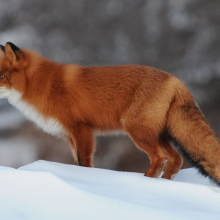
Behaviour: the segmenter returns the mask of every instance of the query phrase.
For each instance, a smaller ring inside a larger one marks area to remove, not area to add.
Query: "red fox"
[[[209,177],[220,186],[220,146],[219,142],[189,91],[181,81],[172,75],[152,67],[135,65],[87,67],[71,64],[61,64],[46,59],[37,53],[25,49],[21,49],[9,42],[4,46],[0,46],[1,57],[0,62],[0,98],[7,98],[9,102],[23,112],[26,117],[33,121],[46,132],[67,140],[71,147],[75,163],[83,166],[92,167],[92,157],[95,145],[94,132],[105,132],[117,130],[125,131],[139,148],[146,152],[150,160],[150,167],[145,176],[158,178],[164,170],[163,178],[172,179],[182,166],[182,158],[172,147],[169,141],[174,142],[187,157],[199,170],[202,174]]]

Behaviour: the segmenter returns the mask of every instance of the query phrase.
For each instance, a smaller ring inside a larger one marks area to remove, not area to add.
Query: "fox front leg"
[[[92,158],[94,150],[95,143],[94,138],[93,131],[91,127],[87,125],[83,124],[79,124],[72,129],[71,128],[71,133],[69,138],[69,142],[71,146],[72,151],[76,164],[81,166],[92,167],[93,165]]]

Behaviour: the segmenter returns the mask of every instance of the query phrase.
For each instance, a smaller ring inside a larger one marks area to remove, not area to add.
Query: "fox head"
[[[26,77],[27,63],[27,56],[25,56],[25,51],[24,51],[20,49],[12,43],[8,42],[5,46],[0,45],[0,52],[2,56],[1,55],[0,64],[0,98],[8,98],[8,97],[13,89],[22,92],[25,86]]]

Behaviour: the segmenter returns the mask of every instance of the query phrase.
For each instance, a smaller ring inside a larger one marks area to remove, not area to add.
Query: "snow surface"
[[[93,168],[89,168],[44,161],[38,161],[17,169],[5,167],[0,167],[0,219],[9,220],[31,219],[42,220],[46,219],[51,220],[61,219],[100,220],[116,219],[125,220],[136,219],[162,220],[201,219],[210,219],[215,220],[220,219],[220,188],[211,183],[205,178],[198,174],[194,168],[182,170],[173,181],[169,180],[148,178],[139,173],[122,172]]]

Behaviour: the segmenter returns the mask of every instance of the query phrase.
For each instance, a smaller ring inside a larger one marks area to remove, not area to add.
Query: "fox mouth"
[[[4,87],[0,87],[0,98],[7,98],[9,96],[10,92],[10,90],[8,88]]]

